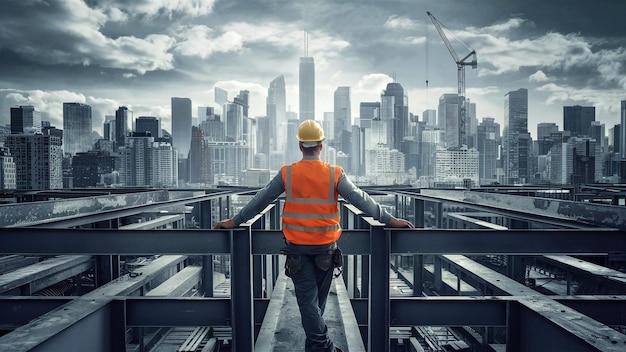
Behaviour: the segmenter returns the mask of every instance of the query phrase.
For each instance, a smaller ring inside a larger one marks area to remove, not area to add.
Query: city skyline
[[[264,116],[268,84],[279,74],[285,77],[288,111],[298,111],[298,62],[303,53],[302,32],[309,32],[308,53],[316,61],[316,119],[322,120],[324,112],[333,112],[333,93],[338,86],[351,86],[352,112],[358,111],[358,103],[380,101],[380,92],[395,78],[407,91],[410,112],[421,116],[422,111],[435,108],[441,94],[456,92],[456,71],[454,63],[425,12],[430,11],[462,40],[477,51],[478,70],[467,70],[467,97],[477,105],[477,119],[490,116],[502,125],[504,94],[525,87],[529,92],[528,128],[534,139],[538,122],[554,122],[563,130],[563,106],[596,106],[596,119],[610,127],[619,122],[621,100],[626,99],[623,63],[626,59],[625,38],[618,19],[626,5],[616,1],[603,1],[601,6],[582,1],[523,2],[512,4],[493,1],[432,4],[426,1],[317,2],[313,4],[297,1],[188,1],[88,2],[71,0],[62,2],[49,0],[47,8],[29,2],[7,1],[0,4],[0,63],[0,125],[9,124],[9,107],[30,104],[48,116],[41,116],[60,128],[63,102],[80,102],[93,106],[93,129],[101,133],[104,116],[113,114],[119,106],[128,106],[136,115],[156,116],[164,122],[163,127],[171,131],[171,96],[191,97],[195,108],[213,104],[213,88],[218,85],[233,97],[241,90],[250,90],[250,117]]]

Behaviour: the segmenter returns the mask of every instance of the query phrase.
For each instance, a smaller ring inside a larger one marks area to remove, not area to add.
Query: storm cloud
[[[562,125],[562,105],[596,105],[597,119],[607,124],[607,129],[619,121],[619,101],[626,98],[626,35],[620,25],[626,5],[619,1],[605,1],[599,6],[587,1],[543,1],[505,2],[494,0],[475,2],[434,2],[423,0],[357,1],[255,0],[137,0],[4,0],[0,7],[0,124],[8,123],[9,106],[32,104],[55,124],[61,125],[62,101],[75,101],[90,104],[94,109],[94,129],[100,130],[103,116],[113,114],[118,105],[132,106],[136,114],[150,114],[164,120],[164,128],[168,129],[170,96],[189,96],[196,105],[212,105],[212,90],[216,86],[226,89],[231,97],[243,89],[250,90],[251,116],[265,115],[265,95],[270,81],[280,74],[286,76],[287,102],[293,112],[298,110],[298,61],[305,53],[304,31],[308,33],[307,52],[316,59],[316,117],[322,120],[323,112],[332,111],[333,93],[337,86],[352,86],[353,113],[357,114],[360,101],[376,101],[385,85],[394,80],[402,84],[407,92],[411,112],[420,115],[423,110],[435,108],[440,94],[456,92],[456,66],[426,13],[430,10],[446,26],[449,34],[477,51],[478,70],[467,69],[467,96],[477,104],[478,117],[502,118],[504,93],[524,87],[529,89],[529,130],[539,122],[552,121]],[[463,54],[469,49],[455,43],[455,49]]]

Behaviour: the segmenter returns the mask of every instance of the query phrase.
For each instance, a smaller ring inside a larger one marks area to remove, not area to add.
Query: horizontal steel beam
[[[125,255],[174,254],[200,255],[213,254],[225,254],[230,253],[230,230],[131,230],[97,229],[0,228],[0,254],[81,254],[106,255],[110,254]]]
[[[27,225],[30,226],[48,228],[64,228],[85,225],[108,220],[136,215],[147,211],[174,210],[179,210],[181,206],[197,203],[234,194],[230,192],[224,191],[211,194],[198,195],[160,201],[160,200],[140,201],[130,205],[126,205],[111,209],[107,208],[100,209],[87,213],[77,214],[70,216],[42,220]],[[115,204],[118,198],[123,197],[120,195],[114,195],[105,198],[112,200],[102,202],[106,204],[112,203]],[[84,205],[85,199],[79,199],[78,202],[84,202],[74,206],[74,208],[80,208],[82,203]],[[162,191],[158,191],[149,193],[167,192],[166,196],[172,192]],[[69,205],[68,209],[73,209]]]
[[[583,260],[584,259],[568,256],[543,256],[536,259],[540,261],[548,263],[548,264],[591,280],[601,283],[616,290],[616,292],[626,292],[626,273],[615,270],[593,263]]]
[[[391,252],[395,254],[470,254],[474,255],[491,254],[521,254],[530,255],[553,254],[605,254],[616,251],[623,251],[626,246],[626,232],[609,229],[586,229],[582,230],[564,229],[530,230],[510,230],[504,231],[480,229],[457,230],[443,229],[439,230],[427,229],[391,229]]]
[[[622,325],[626,325],[626,296],[622,295],[600,295],[596,296],[549,296],[554,300],[587,316],[604,324],[613,326]]]
[[[33,288],[33,292],[54,284],[88,269],[91,265],[91,256],[61,256],[47,259],[43,261],[3,274],[0,278],[0,292],[4,292],[28,284],[39,281],[43,281],[48,284],[37,285]],[[53,280],[45,280],[51,278]]]
[[[8,334],[0,337],[0,352],[30,351],[36,347],[47,346],[50,342],[56,347],[49,347],[43,350],[59,350],[60,346],[68,346],[71,339],[61,337],[72,331],[80,331],[84,337],[98,342],[97,335],[108,334],[108,323],[106,330],[101,324],[94,324],[93,317],[100,321],[105,320],[108,313],[106,309],[112,298],[76,298],[36,318],[25,325],[19,327]]]
[[[124,255],[157,254],[186,254],[193,255],[216,254],[225,254],[230,252],[230,230],[170,230],[138,231],[107,229],[44,229],[22,228],[0,228],[0,254],[115,254]],[[605,254],[626,248],[626,231],[596,229],[592,230],[511,230],[505,231],[473,230],[389,229],[391,233],[391,253],[398,254],[524,254],[530,255],[553,254]],[[281,232],[277,230],[254,230],[252,236],[253,254],[278,254],[280,248],[284,246]],[[338,242],[345,254],[369,254],[369,230],[346,230]],[[231,231],[245,231],[242,227]]]
[[[626,344],[626,336],[610,327],[564,305],[546,297],[523,297],[518,300],[520,308],[518,317],[514,315],[513,319],[519,319],[522,333],[520,339],[524,351],[536,351],[540,350],[555,351],[623,351]]]
[[[401,298],[391,297],[390,304],[391,326],[506,326],[506,316],[508,299],[499,297],[445,297],[405,297]]]
[[[28,323],[32,320],[59,307],[64,304],[72,300],[75,297],[48,297],[26,296],[11,296],[0,298],[0,323],[0,329],[11,330]]]
[[[150,297],[125,297],[126,313],[126,323],[128,327],[138,326],[147,327],[201,326],[221,326],[230,325],[231,315],[231,300],[228,298],[172,298]]]

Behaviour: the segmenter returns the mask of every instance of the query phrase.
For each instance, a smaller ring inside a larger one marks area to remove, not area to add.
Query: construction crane
[[[474,69],[477,68],[477,64],[476,51],[464,44],[463,45],[470,50],[464,57],[460,58],[443,30],[443,24],[433,16],[431,12],[426,12],[435,26],[444,43],[451,55],[457,66],[458,80],[458,97],[459,101],[458,106],[459,130],[459,147],[467,145],[466,134],[466,118],[465,95],[465,66],[470,66]]]

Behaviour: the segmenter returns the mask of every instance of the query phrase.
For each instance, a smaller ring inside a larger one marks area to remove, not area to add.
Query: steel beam
[[[184,295],[200,284],[202,268],[198,266],[188,266],[183,269],[169,278],[165,281],[145,294],[145,296],[160,297],[179,297]]]
[[[0,323],[0,329],[5,330],[12,330],[20,326],[25,325],[38,317],[71,301],[75,297],[39,297],[33,296],[11,296],[0,298]]]
[[[107,229],[66,229],[0,228],[0,254],[97,254],[104,255],[109,254],[128,255],[167,254],[185,254],[192,255],[223,254],[230,253],[230,241],[228,231],[220,230],[173,230],[143,231]]]
[[[495,254],[521,254],[530,255],[553,254],[605,254],[621,248],[626,248],[626,232],[611,229],[575,230],[570,229],[526,230],[510,230],[506,231],[488,230],[470,230],[392,229],[392,241],[391,252],[395,254],[466,254],[470,255]]]
[[[522,308],[519,315],[521,332],[520,344],[517,348],[522,351],[623,351],[626,344],[626,335],[550,299],[538,299],[534,297],[518,299]]]
[[[124,299],[126,303],[126,325],[129,327],[164,327],[187,326],[223,326],[228,325],[231,318],[231,300],[227,298],[204,298],[190,297],[172,298],[150,297],[128,297]]]
[[[52,258],[3,274],[0,278],[0,292],[5,292],[27,284],[36,283],[32,290],[33,292],[41,289],[61,281],[91,268],[91,257],[87,256],[61,256]]]
[[[232,250],[231,259],[231,295],[232,299],[231,304],[231,320],[233,339],[233,347],[235,352],[246,351],[253,351],[254,347],[254,329],[252,275],[251,229],[248,227],[243,230],[231,230],[231,246]]]
[[[506,326],[507,300],[496,297],[478,297],[436,296],[434,297],[392,297],[390,301],[391,326]]]
[[[37,347],[47,351],[68,351],[75,350],[78,345],[82,350],[97,351],[110,351],[110,331],[111,327],[110,312],[106,308],[111,298],[78,298],[37,318],[26,325],[20,327],[8,334],[0,337],[0,352],[15,352],[30,351]]]
[[[569,256],[545,256],[537,258],[537,260],[541,261],[575,274],[575,275],[585,277],[600,283],[605,286],[610,287],[619,292],[626,292],[626,273],[615,270],[586,261],[582,259]]]
[[[385,352],[389,351],[390,345],[389,335],[390,319],[389,301],[390,297],[389,288],[390,269],[389,265],[390,261],[390,241],[389,232],[384,230],[383,226],[372,226],[371,231],[370,240],[372,252],[370,258],[370,275],[368,313],[368,325],[370,333],[368,335],[368,350],[371,352]]]
[[[184,220],[185,215],[181,213],[172,215],[164,214],[150,220],[142,222],[134,223],[118,227],[121,230],[147,230],[159,228],[171,224],[178,222],[176,221]]]
[[[612,295],[582,296],[578,295],[576,296],[549,296],[554,300],[587,316],[604,324],[613,326],[626,325],[626,296],[622,295]]]

